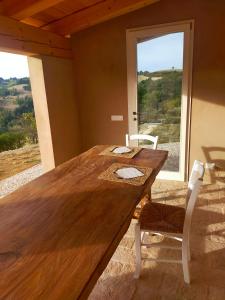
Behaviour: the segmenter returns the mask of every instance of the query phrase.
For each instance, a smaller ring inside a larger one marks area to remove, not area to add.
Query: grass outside
[[[24,147],[19,149],[9,151],[1,152],[0,155],[0,180],[2,180],[8,177],[10,177],[31,167],[40,163],[40,157],[39,146],[37,145],[28,145]]]

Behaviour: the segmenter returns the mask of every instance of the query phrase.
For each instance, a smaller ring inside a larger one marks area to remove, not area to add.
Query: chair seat
[[[141,230],[146,230],[158,232],[175,233],[183,233],[183,228],[185,216],[185,209],[180,207],[169,205],[162,204],[158,203],[149,202],[142,208],[139,219],[140,226]]]

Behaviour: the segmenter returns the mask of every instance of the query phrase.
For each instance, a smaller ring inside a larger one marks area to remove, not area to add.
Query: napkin
[[[121,178],[126,179],[130,179],[143,176],[145,175],[140,171],[137,169],[133,167],[125,167],[127,168],[122,168],[117,170],[115,173]]]
[[[116,147],[112,152],[116,154],[128,153],[132,151],[133,150],[127,147],[123,146],[124,147]]]

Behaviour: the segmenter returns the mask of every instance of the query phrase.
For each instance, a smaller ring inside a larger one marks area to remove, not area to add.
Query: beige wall
[[[77,155],[80,151],[80,144],[78,122],[78,114],[75,95],[73,72],[73,62],[69,59],[65,59],[47,56],[42,57],[44,77],[45,82],[50,124],[52,136],[53,149],[54,153],[55,163],[57,165]]]
[[[111,144],[124,142],[124,136],[128,129],[127,112],[126,43],[126,29],[136,27],[167,23],[191,19],[195,20],[193,75],[193,95],[191,129],[191,141],[190,152],[191,162],[196,158],[206,160],[203,147],[207,153],[207,147],[215,147],[219,150],[214,158],[222,158],[225,154],[224,150],[217,147],[225,147],[225,41],[225,4],[224,0],[162,0],[157,3],[135,12],[128,14],[78,33],[73,36],[74,66],[76,97],[79,102],[79,109],[80,127],[82,139],[82,151],[96,144]],[[125,116],[123,122],[112,122],[109,117],[113,114],[121,114]]]
[[[46,56],[38,58],[28,58],[32,89],[39,139],[42,162],[46,171],[51,169],[76,155],[80,152],[80,145],[78,125],[78,115],[74,90],[73,65],[72,60]]]

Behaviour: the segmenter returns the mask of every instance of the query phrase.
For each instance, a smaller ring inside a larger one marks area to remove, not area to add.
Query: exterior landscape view
[[[158,144],[158,149],[166,150],[169,152],[167,161],[164,165],[163,170],[178,172],[180,169],[180,135],[181,113],[181,109],[183,66],[184,36],[184,32],[176,32],[163,35],[150,36],[137,44],[137,73],[138,77],[137,90],[139,120],[138,125],[138,130],[140,134],[150,134],[159,137]]]
[[[12,78],[6,79],[0,78],[0,180],[13,175],[33,166],[40,162],[40,158],[36,125],[31,89],[30,81],[28,77],[22,78]]]
[[[170,69],[172,70],[159,71],[155,72],[141,71],[138,72],[138,101],[139,123],[139,133],[144,134],[149,134],[159,136],[159,149],[165,149],[170,151],[168,160],[164,167],[164,169],[172,171],[179,171],[179,157],[180,135],[181,105],[182,74],[182,70]]]

